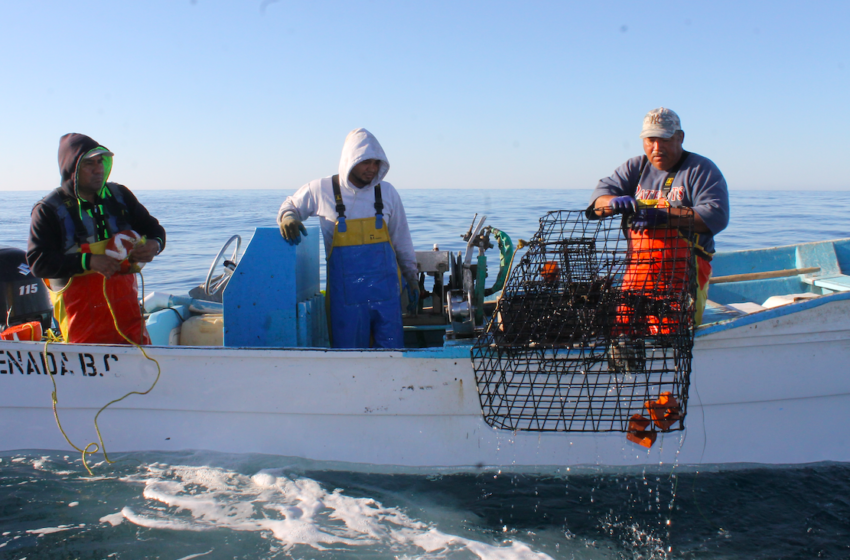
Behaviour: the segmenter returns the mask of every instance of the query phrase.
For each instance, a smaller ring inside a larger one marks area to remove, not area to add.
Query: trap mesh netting
[[[484,419],[492,426],[512,430],[594,432],[628,432],[633,414],[646,414],[651,401],[674,402],[678,407],[670,416],[679,422],[656,423],[663,430],[682,429],[686,410],[693,343],[693,323],[696,287],[693,251],[688,242],[690,231],[662,228],[637,231],[621,228],[621,216],[588,221],[583,212],[559,211],[546,213],[520,262],[512,269],[489,325],[471,351]]]

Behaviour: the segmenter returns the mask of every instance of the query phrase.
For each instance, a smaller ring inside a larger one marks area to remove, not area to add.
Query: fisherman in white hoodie
[[[301,234],[307,235],[302,222],[313,215],[319,217],[327,258],[327,300],[329,305],[331,342],[334,348],[403,348],[403,336],[400,297],[403,277],[407,285],[410,300],[414,306],[418,298],[418,270],[410,232],[402,202],[396,190],[390,183],[382,182],[390,167],[383,149],[375,137],[365,129],[359,128],[350,132],[346,138],[341,156],[338,175],[311,181],[285,200],[279,211],[277,220],[283,237],[291,243],[299,243]]]

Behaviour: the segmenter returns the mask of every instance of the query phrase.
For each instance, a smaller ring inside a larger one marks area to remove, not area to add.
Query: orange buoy
[[[553,283],[557,281],[559,277],[559,266],[557,261],[548,261],[544,263],[541,273],[541,275],[545,281],[549,283]]]
[[[9,341],[41,341],[43,334],[42,325],[38,320],[12,326],[0,333],[0,338]]]
[[[670,392],[663,392],[657,401],[646,401],[645,406],[648,410],[654,424],[663,432],[669,431],[674,424],[681,419],[681,408],[678,402]]]
[[[657,436],[657,432],[645,429],[650,426],[650,420],[638,414],[634,414],[630,419],[627,435],[626,436],[628,440],[638,444],[649,449],[655,443]]]

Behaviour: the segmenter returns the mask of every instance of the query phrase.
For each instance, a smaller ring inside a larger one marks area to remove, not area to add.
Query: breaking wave
[[[250,476],[214,467],[172,466],[155,463],[145,466],[146,472],[121,478],[127,482],[144,484],[143,495],[146,501],[142,507],[124,507],[120,514],[125,521],[142,527],[180,531],[226,530],[259,533],[285,552],[294,553],[302,546],[321,551],[357,551],[384,554],[391,552],[396,558],[478,558],[482,560],[535,560],[550,559],[550,555],[534,551],[524,543],[511,539],[496,543],[489,543],[443,532],[431,524],[413,519],[397,507],[386,507],[372,498],[346,496],[341,489],[327,490],[317,481],[304,477],[285,475],[281,469],[266,469]],[[117,516],[113,515],[100,519],[105,523],[117,524]]]

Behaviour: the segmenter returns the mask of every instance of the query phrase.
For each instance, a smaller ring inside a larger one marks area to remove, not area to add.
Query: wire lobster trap
[[[519,264],[511,271],[492,318],[471,351],[483,416],[489,425],[508,430],[586,432],[631,432],[648,427],[634,421],[646,413],[662,431],[684,428],[692,356],[696,283],[694,254],[689,242],[692,232],[687,228],[658,228],[637,232],[629,229],[628,219],[617,216],[589,220],[583,211],[559,211],[546,213]]]

